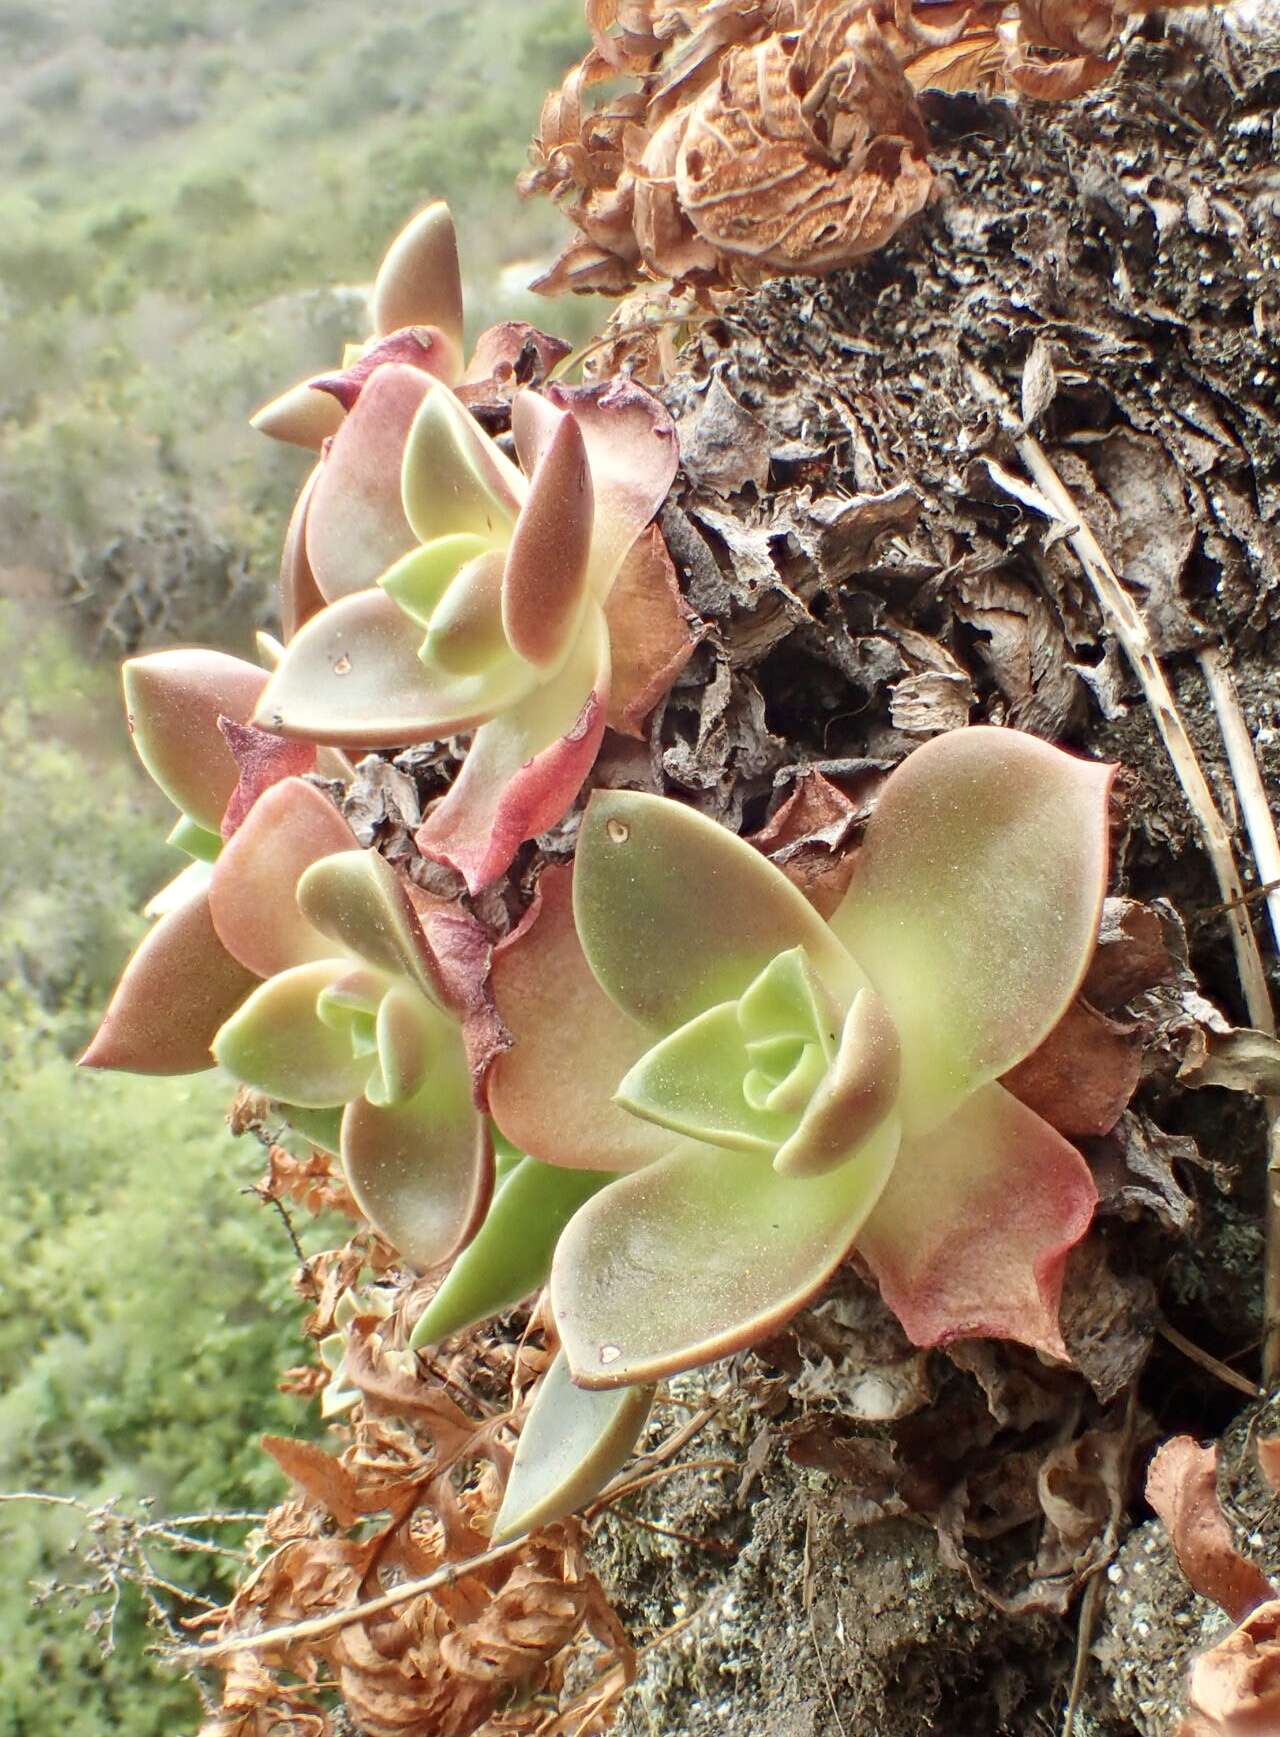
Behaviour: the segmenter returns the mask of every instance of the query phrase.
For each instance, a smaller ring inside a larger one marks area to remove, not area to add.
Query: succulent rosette
[[[475,731],[461,774],[417,835],[422,851],[461,870],[473,892],[503,872],[521,841],[553,825],[570,806],[595,758],[610,711],[612,663],[608,605],[618,571],[667,494],[677,461],[673,426],[658,402],[630,383],[522,392],[514,402],[513,431],[521,466],[512,463],[446,386],[403,364],[389,363],[370,374],[319,470],[306,512],[306,558],[327,605],[297,630],[258,704],[255,723],[281,736],[361,748],[394,747]],[[669,615],[675,607],[661,572],[650,585],[652,607]]]
[[[338,1150],[357,1204],[408,1261],[425,1268],[439,1265],[465,1243],[482,1220],[492,1190],[493,1156],[488,1122],[474,1103],[473,1088],[489,1057],[473,1038],[484,1011],[446,962],[462,948],[486,948],[473,922],[459,911],[421,895],[416,905],[402,879],[376,851],[362,850],[346,822],[322,791],[298,777],[285,777],[264,789],[221,852],[204,889],[160,920],[127,965],[84,1063],[147,1072],[185,1072],[220,1063],[237,1079],[280,1103],[287,1118]]]
[[[1076,993],[1094,947],[1107,870],[1108,767],[1086,762],[1013,730],[974,726],[918,747],[890,777],[865,834],[847,894],[827,923],[775,866],[743,840],[684,805],[661,797],[601,789],[589,798],[573,870],[543,873],[541,906],[500,951],[493,970],[497,1007],[516,1041],[491,1074],[491,1107],[503,1132],[543,1162],[628,1172],[587,1201],[560,1236],[552,1271],[552,1301],[574,1381],[591,1389],[652,1381],[762,1339],[804,1303],[854,1247],[914,1342],[925,1346],[972,1334],[1013,1338],[1063,1357],[1057,1310],[1066,1255],[1088,1228],[1097,1192],[1080,1152],[998,1082],[1050,1032]]]
[[[418,834],[422,851],[461,870],[473,892],[497,878],[521,842],[561,819],[591,768],[607,722],[634,731],[638,706],[652,704],[692,648],[669,563],[642,537],[673,480],[677,456],[673,422],[658,401],[632,383],[517,391],[518,364],[527,351],[539,375],[564,347],[516,322],[483,334],[469,369],[461,370],[461,291],[453,229],[443,205],[420,213],[391,247],[373,288],[374,337],[350,352],[343,372],[305,381],[257,414],[259,428],[323,450],[293,512],[281,567],[281,611],[289,648],[256,710],[256,725],[286,738],[362,749],[393,748],[475,731],[462,774]],[[520,463],[514,463],[476,420],[499,383]]]

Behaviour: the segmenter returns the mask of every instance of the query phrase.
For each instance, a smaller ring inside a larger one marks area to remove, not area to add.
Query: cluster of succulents
[[[507,1536],[567,1513],[599,1487],[637,1441],[657,1381],[767,1338],[855,1251],[914,1341],[924,1347],[964,1335],[1006,1336],[1063,1356],[1056,1314],[1065,1260],[1089,1223],[1096,1191],[1082,1155],[998,1082],[1050,1032],[1074,996],[1092,953],[1106,881],[1109,771],[1007,728],[963,728],[926,742],[891,775],[866,830],[848,890],[829,920],[755,847],[677,799],[589,784],[606,728],[632,729],[680,667],[680,643],[647,627],[673,618],[670,575],[649,528],[676,474],[676,431],[663,405],[629,380],[573,388],[545,382],[563,347],[522,325],[494,327],[463,366],[460,277],[448,212],[432,205],[393,243],[373,288],[374,334],[333,373],[291,389],[257,416],[262,430],[319,451],[285,538],[280,606],[284,644],[262,639],[263,667],[199,648],[140,655],[124,667],[129,722],[141,761],[180,812],[172,839],[193,861],[152,904],[155,924],[129,963],[84,1061],[93,1066],[177,1074],[218,1064],[341,1164],[356,1202],[408,1271],[438,1281],[408,1343],[421,1348],[510,1306],[548,1282],[561,1348],[528,1417],[496,1535]],[[362,845],[341,807],[361,756],[466,737],[459,769],[416,831],[417,859]],[[476,897],[505,877],[522,847],[579,809],[574,862],[545,865],[524,916],[508,934],[489,932]]]

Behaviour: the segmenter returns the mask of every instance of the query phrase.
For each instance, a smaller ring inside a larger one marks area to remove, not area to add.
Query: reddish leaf
[[[681,594],[676,573],[660,529],[655,524],[641,533],[620,567],[604,606],[610,632],[613,670],[608,722],[614,730],[643,739],[645,719],[671,687],[690,657],[702,629],[694,631],[692,615]]]
[[[316,751],[313,745],[272,736],[250,724],[242,724],[220,715],[218,726],[239,768],[239,780],[224,813],[221,825],[221,837],[227,841],[238,828],[259,796],[275,783],[292,776],[300,776],[315,769]]]
[[[1217,1604],[1237,1622],[1274,1595],[1274,1589],[1258,1567],[1239,1553],[1217,1496],[1217,1446],[1202,1447],[1189,1436],[1179,1436],[1164,1443],[1151,1463],[1146,1484],[1146,1497],[1167,1528],[1181,1569],[1194,1590]]]

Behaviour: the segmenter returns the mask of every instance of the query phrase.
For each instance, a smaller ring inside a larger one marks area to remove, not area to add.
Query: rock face
[[[773,825],[771,848],[813,878],[856,836],[885,770],[921,739],[965,720],[1007,722],[1125,765],[1113,892],[1147,908],[1167,952],[1164,977],[1100,990],[1094,1006],[1141,1053],[1138,1096],[1113,1133],[1082,1139],[1101,1180],[1105,1205],[1069,1281],[1064,1324],[1081,1374],[1050,1371],[1022,1352],[963,1345],[913,1361],[856,1277],[773,1344],[680,1386],[683,1401],[720,1408],[690,1452],[714,1464],[667,1477],[597,1529],[593,1557],[643,1657],[616,1729],[628,1737],[1036,1734],[1060,1729],[1076,1652],[1080,1589],[1110,1574],[1095,1620],[1076,1737],[1172,1737],[1184,1660],[1222,1625],[1188,1593],[1137,1496],[1151,1445],[1180,1430],[1208,1438],[1228,1428],[1244,1399],[1155,1335],[1160,1315],[1204,1349],[1255,1376],[1261,1301],[1261,1118],[1254,1099],[1179,1079],[1200,1031],[1245,1018],[1228,938],[1198,833],[1147,708],[1066,538],[1029,493],[1013,440],[1032,431],[1144,614],[1193,743],[1234,822],[1222,742],[1195,656],[1204,643],[1226,644],[1265,779],[1280,777],[1273,670],[1280,599],[1280,176],[1280,41],[1263,13],[1236,29],[1207,14],[1141,25],[1113,82],[1063,109],[932,94],[926,99],[942,191],[920,221],[854,273],[768,285],[702,325],[666,395],[682,426],[683,473],[662,525],[705,639],[651,728],[647,752],[619,745],[637,784],[690,797],[739,831]],[[803,805],[817,772],[844,794],[839,825]]]

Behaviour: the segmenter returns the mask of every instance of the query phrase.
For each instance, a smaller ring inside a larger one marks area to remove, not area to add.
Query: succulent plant
[[[544,1161],[632,1170],[583,1205],[559,1240],[552,1273],[552,1303],[575,1383],[603,1388],[653,1380],[760,1340],[803,1304],[854,1246],[912,1339],[923,1346],[966,1335],[1008,1336],[1063,1356],[1056,1312],[1066,1254],[1087,1228],[1097,1194],[1082,1156],[997,1082],[1052,1029],[1074,995],[1092,953],[1105,883],[1109,768],[1088,763],[1012,730],[976,726],[920,746],[887,781],[840,908],[825,923],[777,867],[729,831],[667,798],[603,789],[592,794],[580,833],[570,904],[567,873],[544,885],[542,909],[494,963],[497,1005],[516,1042],[492,1072],[490,1105],[504,1133]]]
[[[206,891],[159,924],[131,960],[84,1061],[89,1065],[171,1072],[221,1063],[235,1078],[281,1103],[287,1115],[343,1108],[338,1142],[348,1183],[363,1212],[410,1263],[435,1267],[463,1245],[483,1218],[493,1183],[493,1155],[488,1123],[473,1102],[473,1068],[464,1029],[466,1011],[428,939],[433,924],[470,925],[470,918],[420,894],[416,908],[399,876],[376,851],[361,849],[346,822],[319,789],[291,776],[262,791],[215,864]],[[227,990],[211,998],[208,983]]]
[[[630,383],[575,388],[515,389],[519,347],[533,345],[540,368],[556,357],[554,342],[512,323],[482,335],[470,370],[461,369],[461,293],[453,229],[443,205],[420,213],[390,248],[373,289],[374,335],[339,374],[303,381],[257,415],[260,428],[324,450],[295,507],[282,562],[281,607],[288,647],[256,709],[256,726],[288,738],[360,748],[392,748],[475,731],[464,773],[418,834],[422,851],[459,869],[474,892],[501,874],[521,841],[556,823],[570,806],[596,756],[606,721],[626,723],[637,694],[651,689],[655,656],[635,658],[651,637],[626,633],[623,669],[612,669],[610,626],[645,614],[670,624],[655,662],[665,670],[690,644],[662,564],[640,559],[613,598],[618,572],[666,495],[677,463],[673,423],[656,399]],[[466,407],[503,378],[519,466],[511,461]]]
[[[306,515],[308,559],[328,604],[296,631],[257,705],[255,724],[285,737],[363,748],[401,746],[475,730],[463,773],[417,835],[422,851],[459,869],[474,892],[501,874],[522,840],[550,827],[567,811],[595,758],[608,715],[611,668],[607,604],[622,562],[660,505],[674,474],[676,454],[671,420],[651,396],[629,384],[523,392],[514,400],[513,431],[523,470],[511,462],[445,386],[402,364],[385,364],[371,373],[320,469]]]

